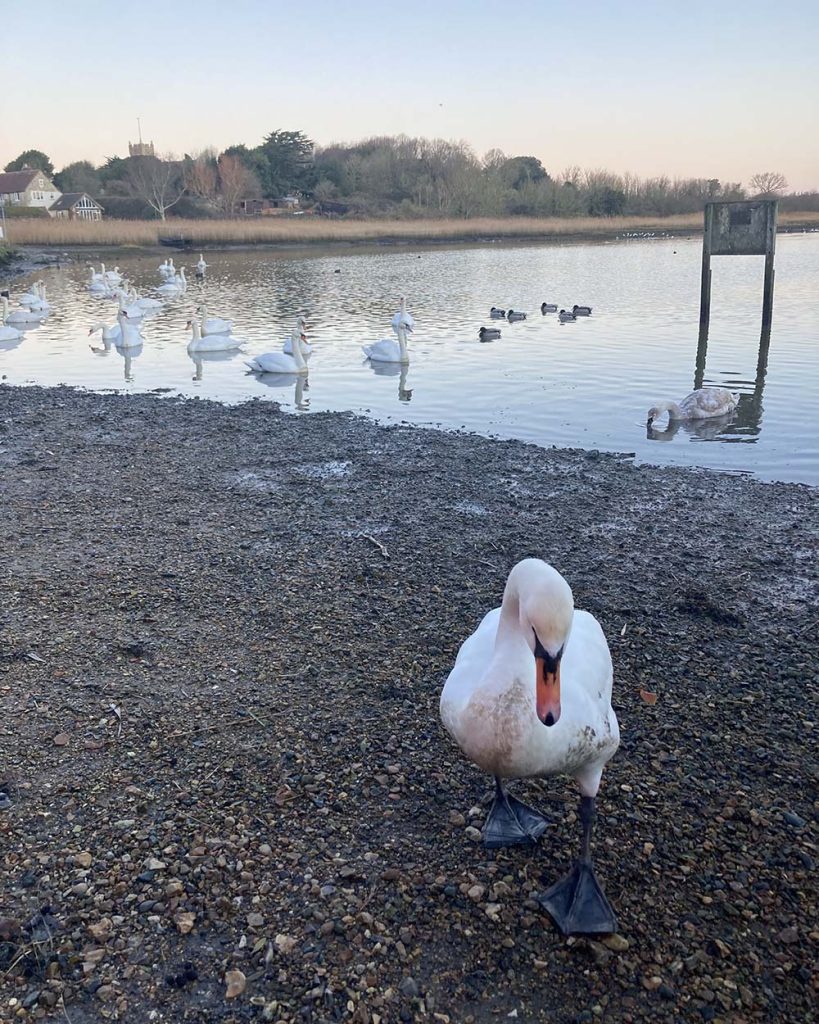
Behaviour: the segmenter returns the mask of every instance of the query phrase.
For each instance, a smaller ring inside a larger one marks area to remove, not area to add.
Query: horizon
[[[271,11],[257,0],[236,0],[230,26],[201,21],[201,9],[189,0],[173,6],[149,0],[139,6],[139,19],[126,7],[93,21],[94,4],[80,3],[69,12],[53,0],[44,0],[39,10],[48,30],[38,35],[36,48],[19,48],[5,60],[10,79],[37,81],[25,104],[3,103],[0,167],[30,148],[45,151],[57,170],[81,158],[98,165],[111,156],[126,156],[141,117],[143,139],[177,155],[244,143],[252,148],[274,129],[301,130],[320,147],[385,135],[451,139],[467,143],[479,157],[497,147],[509,156],[535,155],[553,178],[572,165],[646,177],[711,178],[746,184],[754,173],[780,170],[794,193],[819,190],[819,106],[819,65],[811,54],[819,29],[819,8],[800,0],[780,5],[773,25],[766,4],[729,2],[715,10],[701,0],[659,11],[644,3],[616,12],[596,0],[580,5],[524,1],[512,19],[495,0],[451,2],[445,24],[438,8],[424,0],[411,11],[379,11],[372,0],[361,0],[342,14],[325,0],[315,3],[311,22],[292,12]],[[24,11],[15,9],[6,20],[7,38],[24,37],[28,25]]]

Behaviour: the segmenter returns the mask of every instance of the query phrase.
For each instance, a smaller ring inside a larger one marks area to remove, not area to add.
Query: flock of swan
[[[175,267],[173,258],[168,258],[158,268],[161,282],[154,290],[155,296],[142,296],[116,267],[108,271],[103,263],[99,271],[91,268],[87,288],[92,297],[118,301],[115,323],[109,324],[98,321],[91,326],[89,335],[101,334],[104,348],[93,351],[107,351],[113,346],[127,355],[136,353],[144,343],[143,325],[145,316],[163,308],[165,302],[185,296],[188,286],[185,267]],[[658,401],[648,410],[646,427],[650,428],[666,412],[669,424],[727,417],[737,408],[739,396],[722,387],[709,386],[695,390],[678,401]],[[280,349],[259,354],[245,363],[251,373],[307,377],[307,361],[314,348],[307,340],[305,317],[301,314]],[[233,321],[210,315],[203,301],[186,324],[191,332],[187,351],[196,364],[198,354],[240,351],[246,342],[233,334]],[[3,320],[0,326],[0,343],[20,341],[24,329],[39,325],[51,311],[44,282],[36,282],[18,300],[17,308],[10,310],[8,292],[2,295]],[[410,362],[409,335],[414,332],[415,322],[402,296],[399,308],[390,322],[394,336],[362,346],[362,351],[371,365],[396,364],[404,371]],[[562,324],[592,315],[591,306],[574,304],[570,309],[558,308],[556,303],[542,302],[540,311],[543,316],[554,313]],[[527,319],[526,312],[492,306],[489,311],[490,320],[514,323]],[[492,341],[501,337],[500,327],[480,327],[478,334],[481,341]],[[208,265],[201,253],[195,268],[197,281],[204,281]]]

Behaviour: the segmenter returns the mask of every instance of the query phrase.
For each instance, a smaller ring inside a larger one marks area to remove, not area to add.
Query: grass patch
[[[287,244],[345,242],[432,242],[533,238],[611,238],[627,232],[700,232],[703,220],[701,214],[687,214],[670,217],[562,218],[521,218],[454,220],[331,220],[313,217],[221,220],[192,220],[176,219],[163,223],[156,221],[105,220],[97,222],[28,219],[15,222],[12,229],[14,243],[21,245],[71,246],[77,245],[110,246],[126,245],[156,246],[160,236],[183,236],[195,245],[214,246],[237,244]],[[779,219],[780,227],[819,227],[819,213],[781,213]]]

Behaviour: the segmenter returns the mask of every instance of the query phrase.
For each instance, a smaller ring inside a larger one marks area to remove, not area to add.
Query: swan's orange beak
[[[536,668],[536,710],[539,720],[546,726],[552,726],[559,720],[561,712],[560,695],[560,662],[549,659],[553,664],[547,666],[546,660],[536,656],[535,660]]]

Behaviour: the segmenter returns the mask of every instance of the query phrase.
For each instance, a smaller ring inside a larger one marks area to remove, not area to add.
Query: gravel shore
[[[626,459],[369,422],[344,414],[285,415],[268,402],[226,408],[212,403],[0,386],[0,696],[0,1020],[170,1022],[490,1022],[808,1022],[816,1019],[817,908],[816,706],[819,491],[689,470],[635,467]],[[599,617],[612,649],[622,746],[604,775],[595,838],[596,870],[619,917],[621,934],[603,942],[562,939],[532,897],[565,871],[578,849],[577,791],[570,781],[516,783],[513,791],[554,818],[538,849],[488,854],[475,839],[491,793],[490,781],[462,758],[438,725],[438,694],[461,641],[500,598],[509,567],[526,555],[544,556],[565,574],[580,606]]]

